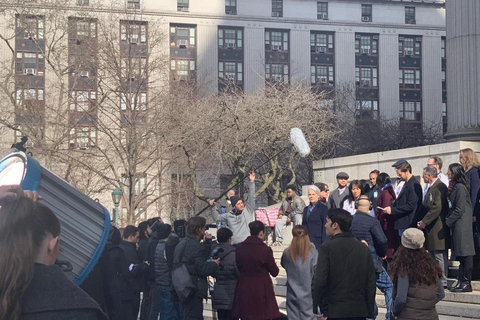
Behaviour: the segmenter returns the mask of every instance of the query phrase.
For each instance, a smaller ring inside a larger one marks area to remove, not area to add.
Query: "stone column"
[[[480,141],[480,24],[476,22],[480,14],[480,0],[448,0],[446,4],[446,21],[447,31],[446,46],[447,68],[447,106],[448,128],[445,138],[452,140]]]

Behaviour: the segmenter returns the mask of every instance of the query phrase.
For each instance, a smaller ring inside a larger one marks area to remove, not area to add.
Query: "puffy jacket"
[[[132,264],[133,266],[131,272],[131,276],[129,280],[130,287],[133,292],[141,292],[143,288],[144,280],[144,275],[148,269],[148,265],[140,260],[137,253],[136,248],[136,244],[123,240],[122,240],[119,246],[124,252],[127,264],[129,268]]]
[[[193,283],[197,288],[196,295],[197,297],[206,298],[208,287],[207,277],[213,274],[218,268],[216,263],[212,261],[208,262],[211,250],[211,240],[202,243],[197,239],[189,235],[185,236],[175,248],[174,257],[174,265],[181,262],[184,263],[188,270]]]
[[[216,279],[213,295],[212,297],[214,310],[231,310],[232,308],[238,276],[240,275],[236,265],[236,250],[233,245],[225,244],[220,244],[217,246],[225,250],[219,255],[220,261],[220,266],[213,275]]]
[[[154,265],[155,273],[155,283],[159,285],[166,286],[170,286],[171,282],[170,269],[169,271],[166,255],[166,240],[160,240],[157,245],[155,251],[154,259],[155,263]]]

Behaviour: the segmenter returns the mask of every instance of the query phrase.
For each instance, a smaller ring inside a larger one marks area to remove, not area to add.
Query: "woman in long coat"
[[[389,174],[382,172],[377,177],[376,184],[381,191],[377,201],[377,209],[375,214],[380,223],[385,234],[387,238],[388,247],[387,254],[387,259],[391,259],[394,253],[400,245],[400,238],[397,230],[394,229],[394,223],[395,221],[393,216],[384,212],[383,208],[391,207],[393,202],[396,198],[395,192],[390,179]]]
[[[312,295],[311,290],[312,281],[318,257],[318,253],[314,245],[310,241],[308,235],[307,228],[301,225],[293,226],[292,234],[293,236],[290,247],[284,250],[281,260],[281,264],[287,273],[287,302],[286,307],[289,320],[314,320]]]
[[[249,226],[251,236],[241,243],[237,245],[236,252],[236,261],[237,267],[240,273],[236,288],[232,314],[234,318],[238,318],[251,320],[274,319],[281,316],[276,300],[272,281],[270,275],[275,277],[279,274],[279,269],[275,262],[272,249],[265,244],[263,240],[265,233],[265,225],[259,221],[252,221]]]
[[[328,211],[328,207],[320,201],[319,202],[321,192],[319,188],[314,185],[309,185],[307,191],[308,189],[308,194],[309,204],[304,208],[302,220],[302,225],[307,228],[309,237],[311,242],[315,245],[316,249],[318,250],[321,244],[329,240],[326,234],[325,225]]]
[[[449,178],[452,189],[449,198],[450,209],[446,219],[447,226],[451,228],[452,257],[455,257],[460,263],[458,274],[458,281],[456,286],[449,290],[453,292],[472,292],[471,283],[473,264],[473,258],[475,251],[473,239],[472,220],[472,210],[469,190],[468,189],[468,181],[465,176],[465,171],[461,164],[454,163],[449,166],[447,174]]]

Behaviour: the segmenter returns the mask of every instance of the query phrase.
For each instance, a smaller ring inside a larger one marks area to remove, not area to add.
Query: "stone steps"
[[[480,281],[472,281],[473,293],[452,293],[448,291],[445,292],[445,298],[436,305],[437,312],[440,320],[469,319],[480,319]],[[280,269],[279,275],[275,278],[272,279],[277,300],[281,312],[286,314],[286,272],[280,265],[280,259],[285,247],[272,247],[273,252],[276,262]],[[383,294],[377,289],[376,301],[379,308],[379,315],[376,319],[385,319],[385,314],[386,312],[384,298]],[[458,261],[452,261],[448,263],[450,271],[454,271],[450,275],[454,274],[458,268]],[[450,278],[448,281],[449,286],[453,285],[457,279]]]

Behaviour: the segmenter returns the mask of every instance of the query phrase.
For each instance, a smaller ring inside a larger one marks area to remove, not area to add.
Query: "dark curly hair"
[[[389,273],[392,280],[395,284],[399,275],[408,276],[410,284],[421,284],[430,285],[437,284],[442,275],[442,271],[438,264],[426,251],[424,247],[417,250],[408,249],[401,245],[393,256],[393,260],[389,266]]]

